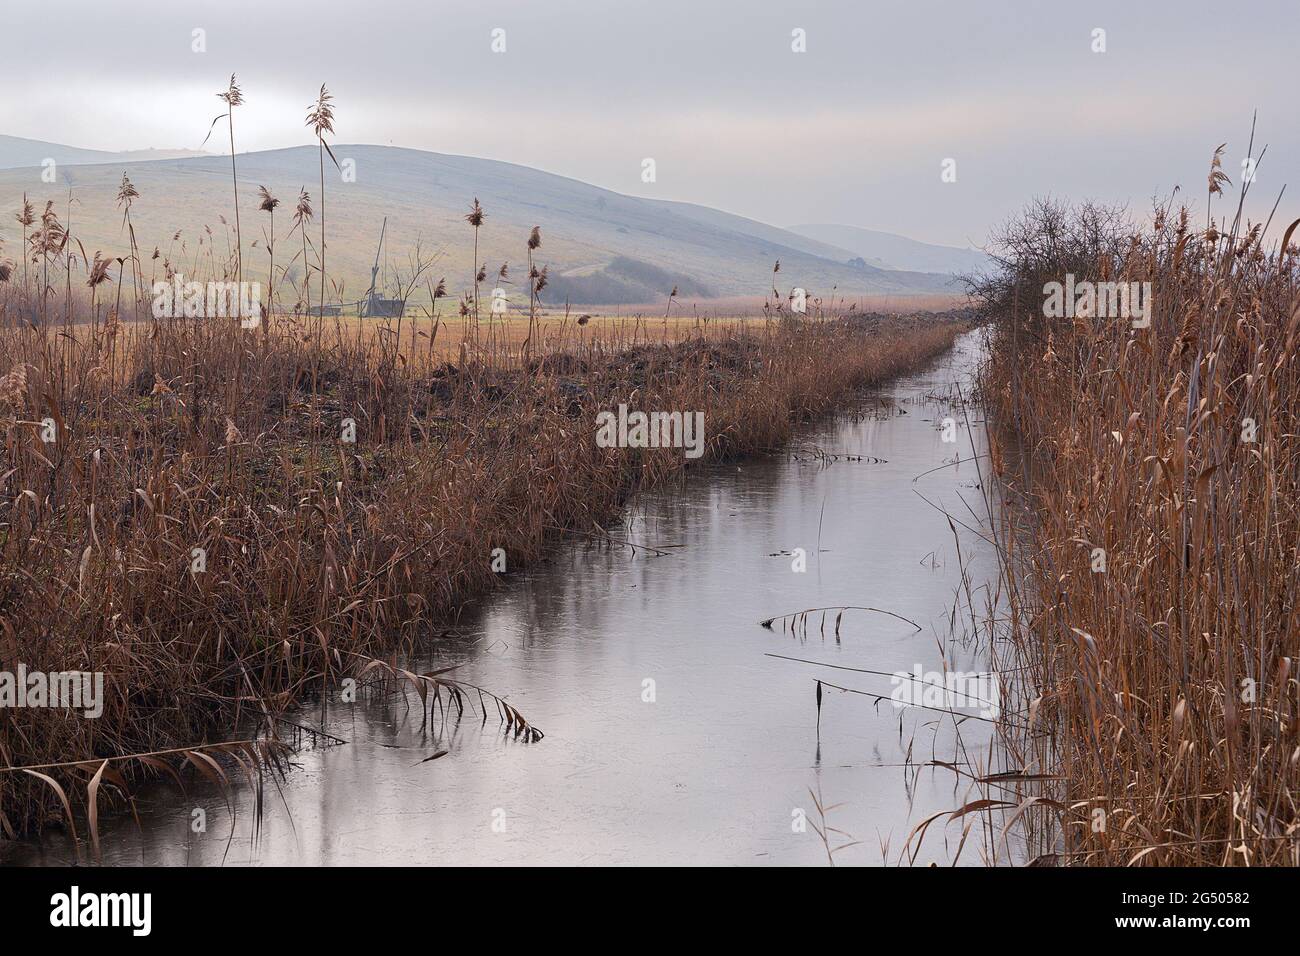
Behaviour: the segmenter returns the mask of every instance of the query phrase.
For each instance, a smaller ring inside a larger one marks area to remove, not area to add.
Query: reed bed
[[[141,778],[182,769],[221,780],[235,764],[251,777],[276,760],[281,714],[314,695],[336,693],[344,677],[403,681],[454,710],[479,707],[516,738],[541,739],[541,731],[505,701],[448,673],[414,674],[400,667],[470,598],[500,583],[492,551],[503,548],[510,572],[524,566],[566,530],[594,536],[635,489],[675,478],[686,465],[681,449],[599,448],[595,440],[597,412],[617,407],[705,412],[708,458],[779,447],[797,425],[831,409],[854,389],[913,368],[947,348],[966,321],[882,317],[759,320],[708,331],[684,328],[666,342],[655,319],[603,331],[571,320],[530,339],[472,328],[449,362],[433,348],[437,319],[419,328],[421,348],[398,350],[393,336],[360,334],[310,312],[273,317],[251,330],[230,319],[105,320],[73,297],[62,332],[41,322],[58,309],[15,283],[0,293],[9,321],[0,330],[0,424],[5,440],[0,506],[0,669],[103,672],[105,707],[97,720],[57,708],[0,712],[0,827],[11,837],[60,821],[73,826],[76,806],[89,806],[92,824],[100,802],[124,807]]]
[[[1003,231],[998,272],[973,284],[992,324],[991,353],[981,384],[991,417],[991,457],[1008,505],[1002,543],[1010,601],[994,650],[1016,696],[1001,741],[1010,770],[984,781],[1001,806],[1010,806],[1037,862],[1067,865],[1296,865],[1300,860],[1300,719],[1296,665],[1300,644],[1300,366],[1300,256],[1292,224],[1279,241],[1232,211],[1196,226],[1188,210],[1161,204],[1141,227],[1116,209],[1037,202]],[[1154,305],[1149,328],[1134,328],[1129,318],[1046,318],[1045,283],[1064,281],[1068,272],[1081,281],[1151,281]],[[1215,156],[1208,198],[1220,197],[1225,180]]]
[[[518,349],[528,340],[528,318],[480,319],[456,315],[432,317],[427,310],[413,309],[402,321],[399,334],[398,320],[344,315],[325,319],[325,337],[331,341],[348,340],[357,345],[384,345],[394,352],[393,360],[400,364],[428,362],[429,352],[440,361],[458,361],[462,347],[473,349],[490,334],[494,343]],[[725,337],[732,326],[752,322],[756,318],[728,315],[706,316],[616,315],[569,310],[549,310],[536,318],[538,350],[543,354],[576,346],[588,339],[598,339],[606,350],[652,343],[669,344],[688,339]],[[267,316],[270,326],[288,335],[311,335],[317,321],[298,312]],[[89,325],[71,325],[66,331],[60,327],[57,334],[88,341],[97,331]],[[140,324],[129,319],[123,323],[128,329]],[[150,332],[151,326],[147,321],[139,331]]]

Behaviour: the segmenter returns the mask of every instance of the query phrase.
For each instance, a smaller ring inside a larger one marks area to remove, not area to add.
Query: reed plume
[[[478,257],[479,235],[479,230],[485,218],[485,213],[477,197],[475,197],[470,211],[464,218],[474,228],[473,263],[474,272],[473,277],[473,314],[476,323],[479,316],[479,284],[482,280],[479,275]]]
[[[244,103],[242,92],[236,82],[236,76],[232,73],[227,89],[216,94],[217,97],[227,104],[227,112],[216,117],[209,130],[209,137],[213,128],[222,117],[228,120],[229,137],[231,153],[232,185],[234,201],[236,240],[236,281],[242,282],[242,235],[240,227],[240,217],[237,180],[235,146],[233,131],[233,110]]]
[[[268,315],[274,311],[274,245],[275,241],[274,224],[274,210],[280,205],[280,200],[272,195],[264,184],[259,189],[259,210],[269,213],[269,230],[267,248],[269,261],[268,268],[268,301],[266,311]]]
[[[26,249],[29,241],[28,231],[35,221],[34,209],[24,192],[21,206],[14,219],[21,225],[21,237],[24,250],[21,256],[23,267],[23,289],[25,293],[28,288],[27,262],[28,256]]]
[[[319,91],[317,101],[310,107],[305,122],[307,127],[312,130],[318,141],[318,149],[320,176],[320,247],[318,251],[318,257],[320,265],[320,298],[319,314],[320,322],[323,323],[327,273],[325,264],[326,244],[324,160],[327,152],[337,168],[338,164],[325,138],[325,133],[334,134],[334,110],[331,102],[333,98],[323,83]]]

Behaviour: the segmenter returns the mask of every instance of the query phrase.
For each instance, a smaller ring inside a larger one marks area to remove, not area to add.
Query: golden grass
[[[586,340],[599,341],[607,348],[651,342],[666,344],[699,337],[714,339],[727,335],[734,325],[747,322],[762,322],[760,318],[733,316],[698,319],[692,316],[614,315],[573,312],[568,314],[551,312],[537,318],[542,353],[583,345]],[[529,330],[526,316],[495,319],[454,316],[434,319],[426,315],[404,318],[400,330],[396,319],[380,319],[345,316],[338,319],[343,335],[364,341],[402,337],[399,352],[408,361],[421,351],[427,351],[432,332],[435,354],[445,358],[459,355],[462,343],[473,343],[477,329],[479,339],[515,350],[526,342]],[[327,325],[335,325],[334,320],[327,318]]]
[[[413,363],[427,359],[432,341],[432,355],[443,360],[458,357],[463,345],[472,348],[476,340],[494,343],[505,349],[519,349],[528,338],[528,318],[513,317],[502,321],[457,316],[432,318],[425,313],[402,319],[400,330],[397,319],[353,316],[326,317],[323,326],[327,340],[345,341],[365,346],[396,343],[399,363]],[[692,338],[723,339],[739,325],[762,324],[763,318],[751,316],[721,316],[704,319],[682,316],[609,315],[577,312],[545,314],[537,319],[542,353],[597,343],[606,350],[646,343],[670,344]],[[272,315],[267,320],[268,326],[282,336],[314,337],[317,318],[298,315]],[[86,343],[97,333],[89,323],[50,333]],[[135,334],[147,333],[153,323],[128,321],[122,326]]]

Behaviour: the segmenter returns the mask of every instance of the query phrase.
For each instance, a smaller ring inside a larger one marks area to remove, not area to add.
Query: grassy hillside
[[[343,299],[358,299],[367,288],[382,218],[389,217],[384,271],[390,283],[418,239],[440,259],[432,268],[433,281],[445,275],[450,296],[472,286],[473,231],[463,217],[476,196],[487,214],[479,235],[480,261],[487,264],[492,286],[501,263],[510,264],[509,295],[525,299],[526,239],[532,226],[541,226],[543,242],[537,261],[550,265],[551,286],[542,294],[545,304],[658,301],[677,286],[682,297],[705,298],[760,294],[771,288],[773,261],[780,259],[779,286],[784,293],[797,284],[816,294],[914,294],[952,291],[948,277],[851,267],[844,251],[758,223],[699,207],[630,197],[563,177],[514,164],[400,148],[343,144],[333,148],[340,161],[355,162],[356,181],[345,183],[327,159],[326,185],[329,274],[343,285]],[[60,167],[58,185],[43,184],[33,168],[0,170],[0,208],[5,220],[6,253],[13,258],[17,228],[11,218],[25,192],[39,207],[54,198],[65,220],[69,185],[73,192],[72,227],[91,256],[97,248],[116,256],[128,248],[115,195],[125,170],[141,195],[131,210],[138,242],[147,257],[156,246],[183,273],[195,275],[211,260],[222,260],[234,238],[229,156]],[[306,187],[320,215],[318,155],[312,146],[239,155],[238,160],[246,278],[265,279],[267,214],[257,211],[256,188],[263,184],[284,202],[276,217],[280,264],[301,252],[301,238],[285,239],[298,189]]]

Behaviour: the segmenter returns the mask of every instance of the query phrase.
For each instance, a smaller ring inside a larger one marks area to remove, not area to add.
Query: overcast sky
[[[1225,169],[1239,180],[1253,110],[1259,110],[1258,140],[1270,148],[1256,175],[1257,212],[1293,181],[1278,218],[1300,216],[1300,110],[1297,106],[1300,0],[1258,0],[1242,6],[1202,0],[1124,0],[1120,2],[777,0],[525,0],[226,0],[219,2],[62,0],[61,3],[6,3],[0,133],[99,149],[198,148],[221,105],[213,96],[235,71],[248,101],[235,115],[239,150],[301,145],[306,107],[323,81],[336,96],[338,141],[399,145],[513,161],[634,194],[698,202],[772,223],[837,222],[896,232],[929,241],[980,245],[993,226],[1035,194],[1125,201],[1142,208],[1178,184],[1203,212],[1206,171],[1213,148],[1226,140]],[[656,182],[640,181],[644,158],[656,160]],[[791,51],[794,29],[806,31],[806,53]],[[505,30],[505,53],[492,52],[492,30]],[[956,183],[940,179],[947,158],[956,160]],[[192,51],[194,29],[205,30],[206,52]],[[1096,28],[1105,29],[1105,53],[1092,52]]]

